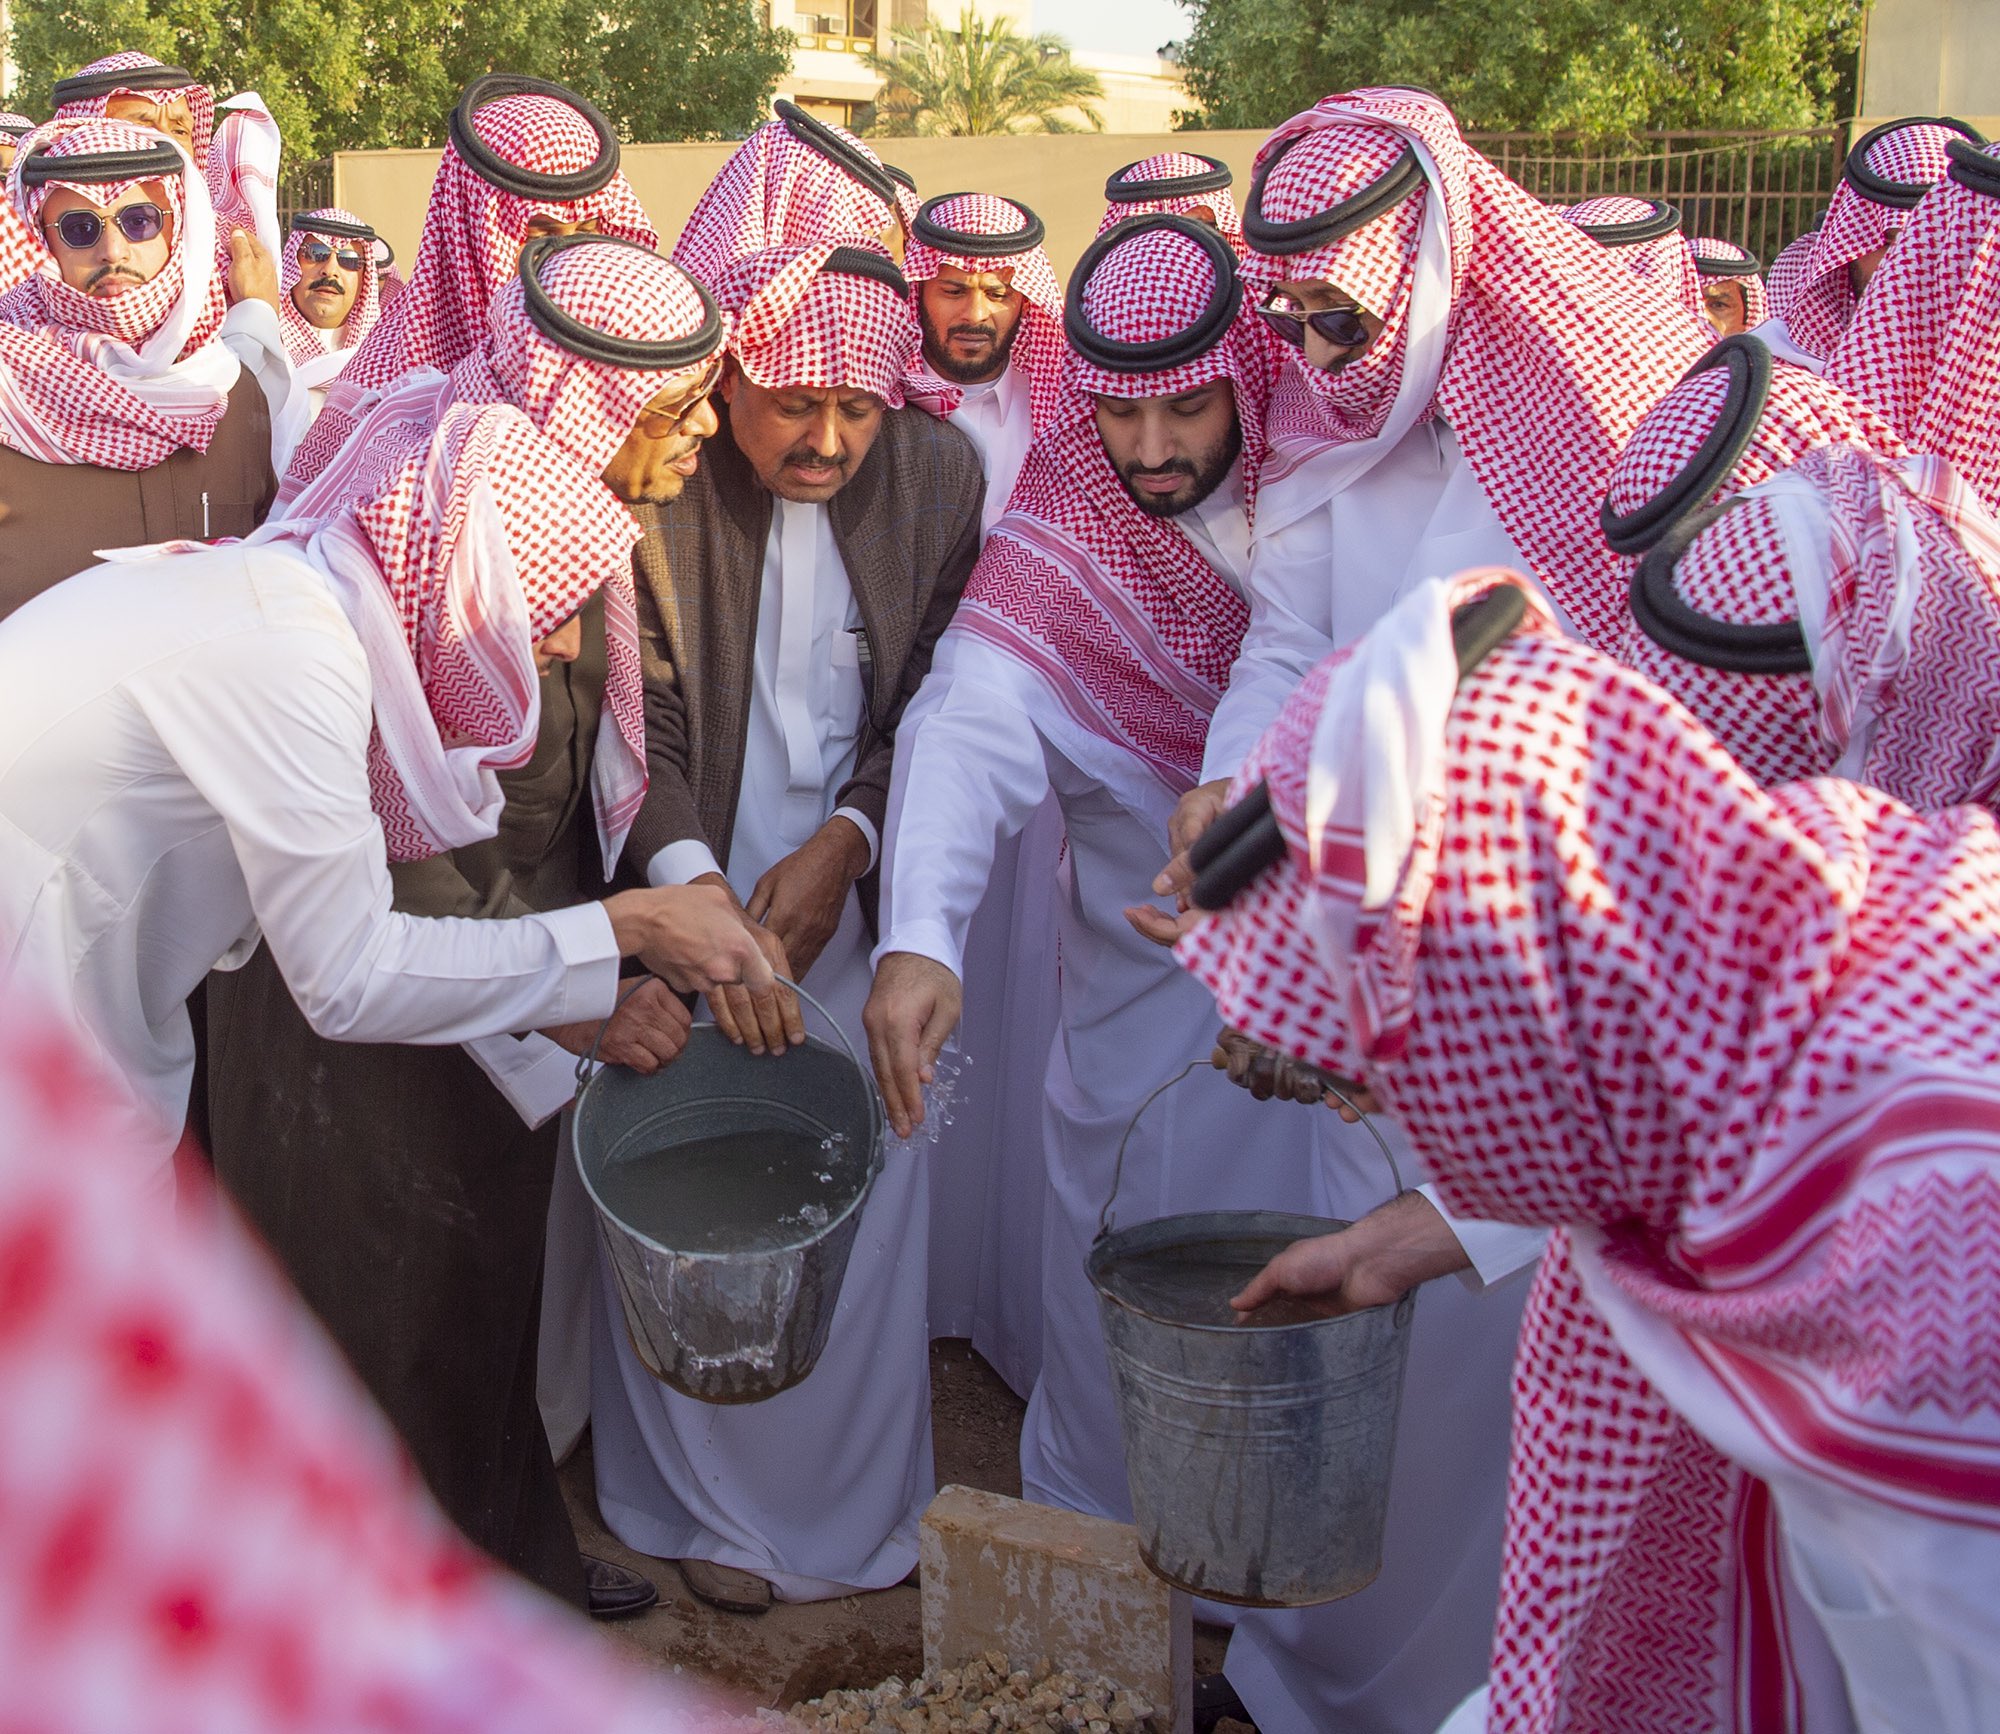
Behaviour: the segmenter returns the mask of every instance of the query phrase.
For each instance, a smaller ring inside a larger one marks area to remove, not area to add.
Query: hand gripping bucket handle
[[[1195,1060],[1153,1089],[1141,1102],[1128,1123],[1119,1143],[1111,1189],[1101,1210],[1096,1239],[1101,1242],[1114,1228],[1112,1213],[1121,1182],[1127,1148],[1130,1140],[1146,1110],[1161,1096],[1195,1072],[1210,1065],[1207,1060]],[[1331,1075],[1314,1068],[1326,1092],[1357,1115],[1380,1149],[1391,1175],[1393,1198],[1406,1192],[1394,1154],[1369,1114],[1350,1098]]]
[[[854,1062],[854,1069],[862,1075],[862,1082],[868,1086],[868,1105],[878,1131],[882,1125],[882,1094],[874,1081],[874,1075],[862,1062],[862,1056],[856,1053],[846,1031],[840,1028],[840,1020],[788,976],[771,976],[780,988],[788,988],[820,1015],[820,1022],[834,1033],[834,1040],[840,1043],[840,1050]],[[604,1046],[604,1034],[618,1014],[618,1008],[649,982],[663,979],[658,976],[641,976],[620,994],[615,1004],[606,1013],[587,1054],[580,1054],[576,1060],[576,1087],[580,1091],[590,1080],[590,1073],[598,1061],[598,1050]],[[1124,1146],[1120,1145],[1117,1153],[1124,1157]],[[1129,1129],[1125,1136],[1132,1136]]]

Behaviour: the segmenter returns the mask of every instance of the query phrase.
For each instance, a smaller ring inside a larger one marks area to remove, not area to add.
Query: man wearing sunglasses
[[[249,250],[237,256],[226,285],[217,267],[214,215],[204,180],[191,171],[184,150],[152,129],[116,120],[52,122],[12,180],[19,214],[48,250],[48,263],[0,298],[0,507],[0,615],[92,562],[98,550],[174,540],[246,535],[261,522],[275,494],[274,456],[281,464],[303,418],[278,328],[276,274],[268,258]]]
[[[316,417],[327,392],[381,316],[381,298],[374,229],[349,211],[328,208],[297,213],[292,217],[280,267],[280,323],[293,367],[310,396],[312,413]]]

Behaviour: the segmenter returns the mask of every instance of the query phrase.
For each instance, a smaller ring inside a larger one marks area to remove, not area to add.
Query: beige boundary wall
[[[1241,196],[1257,148],[1267,135],[1259,131],[1220,131],[1195,134],[1130,134],[891,139],[874,142],[882,156],[913,173],[924,196],[966,190],[988,191],[1019,199],[1038,212],[1047,224],[1049,253],[1059,273],[1066,274],[1093,235],[1104,207],[1103,184],[1122,165],[1166,149],[1193,149],[1231,164]],[[433,149],[339,153],[333,158],[334,202],[377,225],[406,265],[413,258],[439,153]],[[735,147],[727,143],[628,144],[622,152],[625,172],[668,246],[708,183]]]
[[[1962,119],[1990,138],[2000,136],[2000,115],[1992,112],[2000,97],[2000,0],[1874,0],[1867,22],[1861,80],[1862,118],[1856,122],[1857,133],[1883,120],[1914,114],[1946,115]]]

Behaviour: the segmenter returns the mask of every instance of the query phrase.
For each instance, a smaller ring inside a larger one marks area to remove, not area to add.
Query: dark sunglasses
[[[718,351],[708,364],[677,412],[670,415],[649,410],[642,413],[637,425],[647,438],[666,439],[678,434],[708,400],[720,379],[726,352]]]
[[[1309,312],[1290,302],[1288,298],[1274,296],[1257,310],[1273,332],[1294,348],[1304,349],[1306,327],[1336,348],[1356,348],[1368,342],[1370,334],[1357,306]]]
[[[128,241],[136,243],[152,241],[163,232],[167,212],[149,202],[123,206],[110,219]],[[65,246],[80,251],[95,247],[104,233],[105,219],[94,211],[73,210],[62,214],[52,225]]]
[[[357,274],[363,269],[364,259],[360,251],[352,248],[335,248],[323,241],[311,240],[301,244],[298,250],[301,259],[315,265],[324,265],[330,260],[336,260],[342,269]]]

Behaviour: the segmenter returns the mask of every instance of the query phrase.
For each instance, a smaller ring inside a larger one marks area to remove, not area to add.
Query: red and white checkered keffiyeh
[[[34,274],[48,256],[33,230],[29,229],[10,201],[0,200],[0,294]]]
[[[1252,514],[1263,453],[1261,421],[1278,364],[1273,345],[1252,313],[1244,311],[1206,354],[1161,373],[1113,373],[1070,355],[1068,419],[1036,439],[1006,512],[990,533],[949,632],[966,634],[997,647],[1026,671],[1032,685],[1028,708],[1053,726],[1120,749],[1176,797],[1197,781],[1208,726],[1248,622],[1248,607],[1172,519],[1151,518],[1133,503],[1110,463],[1091,411],[1092,395],[1137,398],[1179,395],[1214,380],[1229,380],[1243,431],[1243,489]],[[1186,236],[1158,230],[1137,232],[1112,249],[1085,285],[1082,307],[1092,329],[1116,341],[1153,343],[1189,330],[1210,306],[1217,288],[1210,258]]]
[[[1745,248],[1719,237],[1695,236],[1688,241],[1702,280],[1731,284],[1740,289],[1744,302],[1744,329],[1749,330],[1763,323],[1768,315],[1767,295],[1764,279],[1756,270],[1756,259]]]
[[[1102,234],[1119,222],[1146,213],[1173,213],[1201,220],[1206,212],[1240,258],[1245,249],[1240,212],[1230,186],[1225,185],[1212,190],[1153,198],[1109,201],[1096,233]],[[1137,189],[1153,183],[1170,182],[1212,172],[1212,160],[1183,151],[1165,151],[1126,165],[1111,178],[1127,189]]]
[[[1823,362],[1832,355],[1858,304],[1847,270],[1852,263],[1893,243],[1911,211],[1876,202],[1844,174],[1813,241],[1799,285],[1781,312],[1794,343]],[[1887,180],[1907,185],[1931,186],[1944,177],[1948,167],[1947,143],[1962,134],[1943,125],[1914,122],[1884,134],[1864,153],[1867,169]]]
[[[836,251],[853,248],[894,266],[886,249],[868,237],[852,236],[805,247],[780,248],[743,258],[727,271],[715,291],[718,301],[737,318],[729,350],[746,377],[766,389],[844,389],[871,392],[893,409],[903,406],[905,380],[921,347],[921,333],[907,297],[877,278],[825,268]]]
[[[1458,688],[1447,611],[1501,574],[1426,583],[1359,644],[1309,676],[1242,772],[1266,780],[1289,856],[1180,947],[1236,1028],[1372,1086],[1403,1125],[1453,1208],[1475,1218],[1563,1225],[1524,1319],[1490,1726],[1513,1731],[1770,1730],[1788,1725],[1783,1639],[1758,1481],[1809,1504],[1819,1493],[1928,1519],[1922,1558],[1885,1551],[1869,1568],[1905,1612],[1966,1605],[1950,1537],[1979,1553],[2000,1525],[2000,1381],[1985,1345],[2000,1296],[2000,1103],[2000,835],[1987,815],[1964,807],[1927,820],[1877,793],[1832,780],[1760,791],[1695,722],[1649,684],[1559,633],[1540,611]],[[1672,1371],[1682,1395],[1672,1410],[1638,1363]],[[1606,1330],[1605,1311],[1647,1322],[1642,1340]]]
[[[288,234],[280,258],[280,323],[288,353],[302,382],[309,387],[320,387],[339,374],[381,315],[380,281],[372,240],[296,227]],[[326,339],[329,334],[310,324],[299,311],[292,295],[302,277],[299,248],[309,240],[317,240],[337,248],[356,248],[364,255],[356,296],[329,349]],[[328,218],[350,225],[363,225],[364,220],[341,208],[329,207],[301,213],[296,221],[308,223],[314,218]]]
[[[1915,449],[1945,457],[1992,508],[2000,509],[2000,250],[2000,201],[1948,176],[1911,213],[1903,236],[1885,261],[1828,365],[1829,376],[1884,413]],[[2000,156],[2000,147],[1988,147],[1988,156]]]
[[[218,267],[226,273],[229,261],[229,234],[239,230],[252,234],[275,260],[284,246],[277,211],[277,188],[283,162],[280,130],[260,95],[246,91],[224,102],[207,155],[205,176],[215,211],[218,233]]]
[[[859,235],[877,242],[899,221],[900,203],[894,207],[781,117],[760,124],[731,156],[704,192],[674,243],[672,259],[717,293],[724,278],[740,261],[758,253],[816,245]],[[836,124],[819,122],[846,147],[880,169],[880,160],[869,146]]]
[[[113,89],[91,97],[65,102],[55,108],[52,120],[104,119],[108,102],[114,97],[128,97],[164,107],[179,97],[187,100],[194,128],[193,152],[196,168],[205,174],[215,126],[216,103],[213,92],[205,85],[193,80],[188,85],[162,89]],[[124,51],[99,58],[78,70],[74,77],[161,69],[165,63],[137,51]]]
[[[148,470],[181,448],[205,452],[225,412],[241,364],[217,338],[226,311],[223,290],[214,268],[213,221],[204,182],[190,171],[145,184],[158,188],[175,226],[167,264],[152,278],[111,299],[94,298],[64,284],[46,251],[36,271],[0,297],[0,443],[42,463],[94,465],[126,471]],[[165,136],[127,122],[88,120],[50,123],[25,140],[8,181],[9,199],[32,229],[58,180],[24,188],[21,171],[30,152],[44,150],[55,158],[149,149]],[[78,182],[74,190],[101,205],[143,183]]]
[[[914,236],[906,244],[902,269],[911,286],[913,311],[917,310],[921,283],[936,277],[941,266],[950,265],[971,275],[1002,274],[1023,299],[1019,324],[1009,364],[1025,374],[1029,384],[1033,427],[1038,434],[1053,425],[1062,413],[1062,367],[1068,350],[1063,333],[1063,294],[1045,249],[1039,245],[1022,252],[987,255],[941,251]],[[954,233],[1002,235],[1020,232],[1035,220],[1027,209],[998,195],[964,193],[928,205],[932,221]],[[948,415],[962,393],[957,385],[936,375],[920,357],[913,367],[912,392]]]
[[[1800,235],[1782,249],[1766,274],[1765,281],[1768,317],[1785,319],[1804,281],[1807,267],[1820,232],[1815,228]]]
[[[1740,456],[1704,499],[1686,501],[1689,511],[1767,480],[1813,449],[1840,442],[1871,448],[1890,459],[1906,454],[1905,442],[1881,415],[1840,388],[1803,367],[1775,358],[1771,363],[1768,391]],[[1723,366],[1711,365],[1682,379],[1642,418],[1614,464],[1606,492],[1607,510],[1623,519],[1657,499],[1690,468],[1707,440],[1714,436],[1732,397],[1732,375]]]
[[[1922,811],[1973,803],[2000,811],[2000,525],[1946,461],[1926,454],[1900,463],[1850,444],[1834,444],[1808,453],[1791,469],[1740,498],[1683,553],[1673,569],[1676,592],[1708,618],[1755,624],[1799,620],[1814,663],[1812,675],[1752,675],[1696,666],[1656,644],[1634,626],[1629,664],[1679,699],[1750,774],[1766,784],[1831,773],[1876,787]]]
[[[593,765],[593,797],[606,874],[613,870],[647,785],[642,684],[630,554],[641,532],[600,476],[649,403],[683,374],[607,365],[564,350],[532,322],[518,280],[492,302],[490,338],[444,376],[425,369],[384,394],[328,467],[262,535],[308,538],[337,565],[336,588],[369,653],[377,726],[369,769],[392,860],[419,859],[491,834],[502,800],[494,774],[522,763],[532,750],[540,717],[532,647],[600,590],[605,594],[608,667],[604,723]],[[705,316],[699,295],[681,270],[650,252],[609,244],[566,247],[543,263],[538,279],[557,307],[594,331],[653,344],[694,335]],[[341,528],[350,519],[366,534],[366,549]]]
[[[417,253],[406,289],[394,298],[328,393],[324,409],[295,455],[278,498],[282,506],[327,464],[380,391],[414,368],[450,369],[485,338],[489,302],[513,277],[530,220],[540,214],[565,222],[594,222],[599,232],[655,247],[657,235],[622,171],[595,193],[571,202],[542,202],[505,191],[480,177],[447,142],[433,184]],[[580,173],[598,160],[601,140],[582,114],[559,99],[537,94],[512,94],[479,106],[471,122],[480,140],[504,160],[535,173]]]
[[[210,1189],[175,1213],[134,1192],[119,1100],[59,1024],[16,998],[0,1009],[0,1538],[0,1666],[10,1727],[26,1731],[199,1730],[206,1734],[557,1734],[584,1727],[610,1734],[673,1734],[728,1725],[714,1704],[620,1660],[579,1621],[472,1551],[435,1509],[380,1414],[286,1283]]]
[[[1677,304],[1705,319],[1698,266],[1691,243],[1677,224],[1672,231],[1648,241],[1633,243],[1609,241],[1597,236],[1635,276],[1655,286]],[[1584,229],[1640,223],[1656,215],[1660,208],[1650,199],[1610,194],[1560,208],[1557,213],[1567,222]]]
[[[1260,152],[1265,219],[1291,222],[1318,215],[1375,183],[1412,147],[1427,184],[1383,214],[1329,245],[1283,257],[1248,253],[1242,271],[1253,302],[1283,280],[1326,279],[1385,322],[1370,348],[1334,375],[1293,362],[1274,393],[1261,506],[1269,530],[1322,502],[1329,484],[1327,455],[1341,459],[1332,487],[1350,486],[1431,414],[1443,414],[1504,529],[1572,622],[1592,641],[1611,642],[1623,624],[1627,574],[1603,543],[1596,517],[1613,460],[1642,416],[1714,341],[1713,330],[1639,283],[1605,250],[1548,210],[1465,143],[1449,110],[1430,93],[1389,87],[1334,95],[1278,128]],[[1315,459],[1297,489],[1286,484]]]

